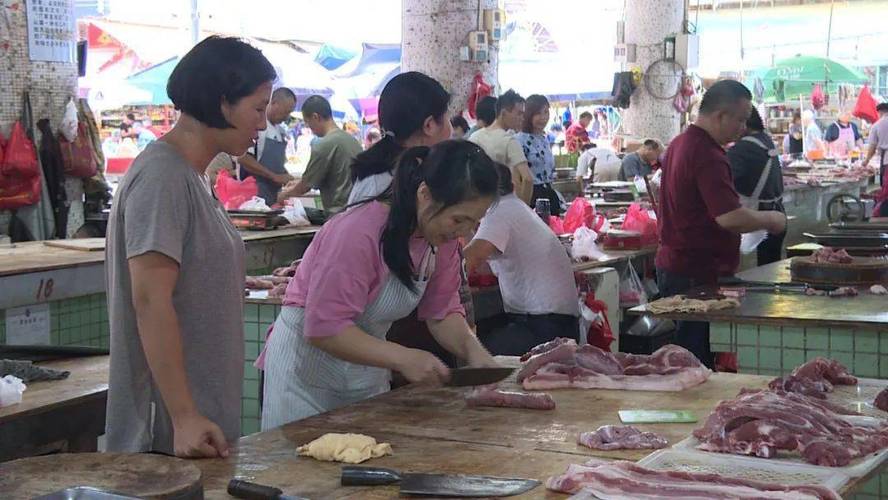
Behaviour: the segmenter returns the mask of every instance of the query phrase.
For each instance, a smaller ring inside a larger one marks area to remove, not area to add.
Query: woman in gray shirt
[[[111,361],[106,428],[108,450],[126,452],[159,451],[185,457],[228,456],[228,443],[239,436],[244,353],[242,318],[245,256],[243,241],[207,182],[206,169],[216,155],[223,152],[240,157],[266,125],[265,111],[276,75],[273,67],[260,51],[237,39],[210,37],[195,46],[176,66],[167,84],[167,94],[182,115],[172,130],[136,158],[119,187],[109,222],[106,256],[106,283],[111,333]]]

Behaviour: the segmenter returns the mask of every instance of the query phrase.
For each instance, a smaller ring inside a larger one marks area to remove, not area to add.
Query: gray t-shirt
[[[362,152],[361,144],[349,134],[338,128],[331,131],[311,146],[311,156],[302,179],[313,187],[318,188],[321,193],[321,197],[324,208],[327,212],[336,213],[342,210],[347,204],[352,187],[350,166],[355,157]]]
[[[106,251],[106,287],[110,321],[111,353],[107,417],[107,451],[137,452],[150,450],[173,453],[171,422],[148,366],[139,335],[127,260],[151,252],[163,254],[179,263],[179,274],[172,297],[181,333],[185,368],[190,390],[200,412],[221,427],[229,442],[239,438],[241,399],[244,368],[243,295],[245,276],[245,254],[244,243],[219,202],[212,195],[206,182],[171,145],[161,141],[150,144],[133,162],[118,190],[109,221]]]
[[[642,160],[640,155],[636,152],[626,155],[623,160],[620,171],[620,181],[631,181],[637,176],[643,176],[650,175],[652,171],[652,167]]]
[[[869,140],[870,145],[874,144],[877,146],[876,159],[880,158],[884,151],[888,151],[888,117],[883,117],[873,125],[870,131]],[[888,153],[883,158],[884,164],[888,164]]]

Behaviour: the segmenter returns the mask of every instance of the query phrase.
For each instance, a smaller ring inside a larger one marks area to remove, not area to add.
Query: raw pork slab
[[[473,407],[485,406],[490,407],[501,407],[546,410],[553,410],[555,407],[555,402],[549,394],[543,393],[538,393],[532,394],[517,392],[488,389],[476,389],[469,394],[466,398],[467,405]]]
[[[595,432],[584,432],[579,435],[578,443],[587,447],[607,451],[625,449],[658,449],[666,447],[668,443],[666,439],[652,432],[643,432],[632,426],[621,426],[608,425],[599,427]]]
[[[769,383],[769,388],[773,390],[793,392],[821,399],[826,399],[826,393],[832,392],[835,385],[854,385],[858,384],[858,379],[849,373],[848,369],[837,361],[820,357],[818,357],[799,366],[789,375],[776,378]]]

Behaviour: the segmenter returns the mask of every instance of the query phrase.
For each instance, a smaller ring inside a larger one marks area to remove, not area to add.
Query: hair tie
[[[380,132],[381,131],[383,137],[389,137],[394,138],[397,136],[396,135],[393,131],[380,128]]]

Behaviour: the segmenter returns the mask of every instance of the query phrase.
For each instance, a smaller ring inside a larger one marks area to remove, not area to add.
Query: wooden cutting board
[[[41,456],[0,463],[0,498],[31,498],[78,486],[87,486],[126,495],[144,498],[187,500],[203,500],[203,489],[200,470],[193,464],[184,460],[168,456],[152,454],[80,453]]]
[[[87,251],[103,251],[105,248],[105,238],[86,238],[84,239],[60,240],[48,240],[43,242],[44,245],[52,247],[74,250]]]

